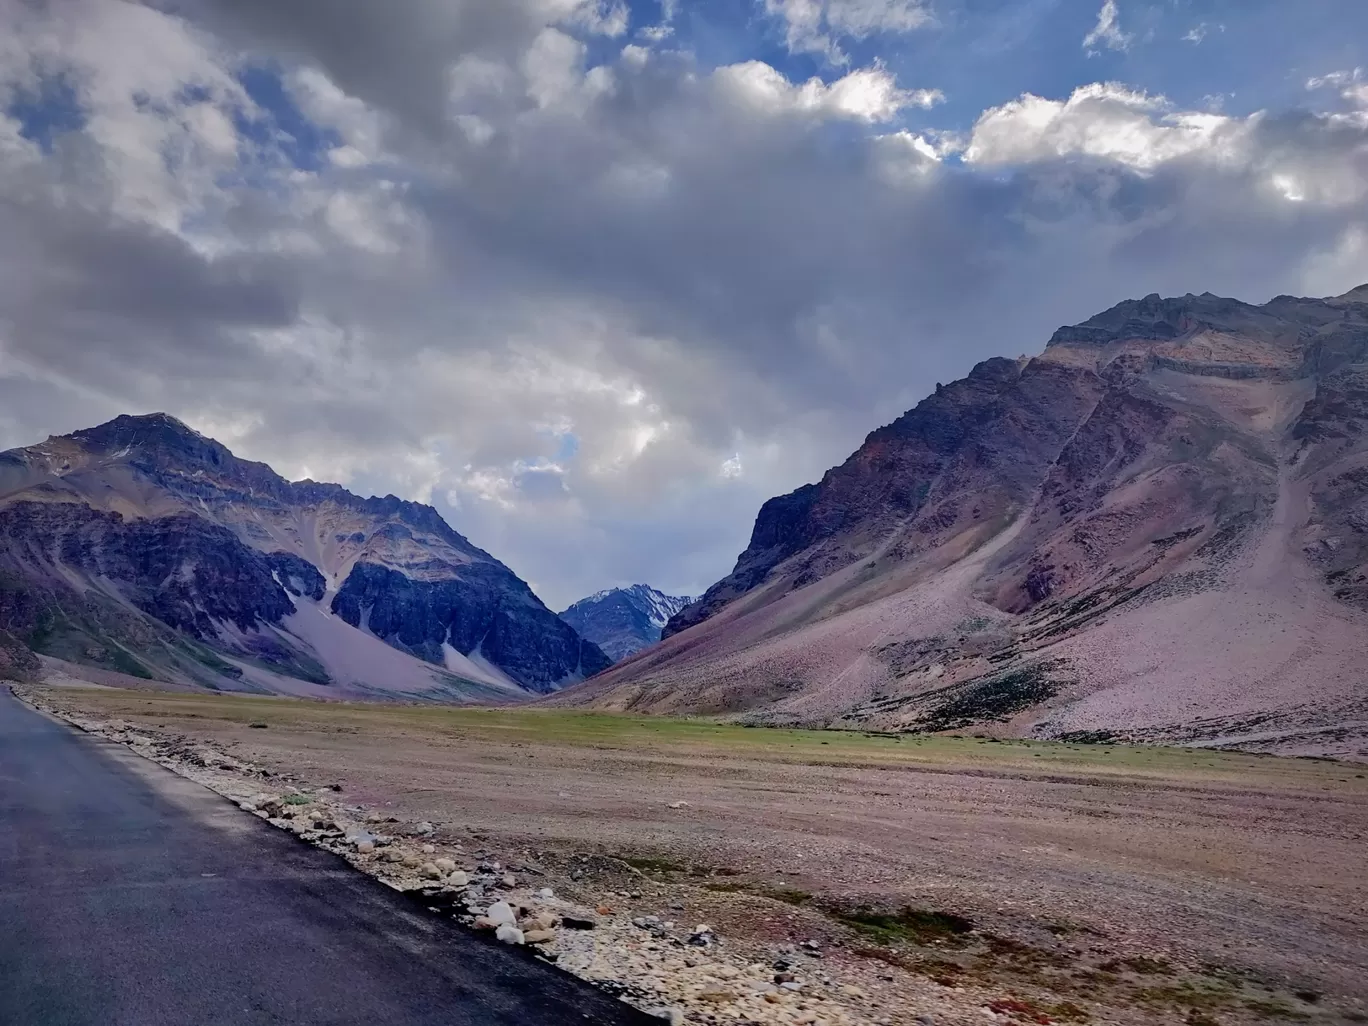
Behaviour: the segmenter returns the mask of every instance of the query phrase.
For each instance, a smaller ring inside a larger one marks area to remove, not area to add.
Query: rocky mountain
[[[1115,737],[1313,753],[1368,754],[1368,285],[1331,299],[1278,297],[1260,307],[1207,294],[1127,301],[1082,323],[1059,329],[1038,357],[987,360],[869,437],[848,460],[815,483],[765,503],[733,572],[670,620],[664,642],[555,700],[614,708],[737,714],[746,720],[904,730],[965,730],[1094,740]]]
[[[0,454],[0,629],[39,653],[139,676],[223,689],[331,696],[399,696],[437,700],[504,700],[553,691],[610,665],[604,654],[552,613],[511,570],[453,530],[433,508],[393,497],[362,498],[337,485],[287,481],[263,464],[237,459],[227,448],[163,414],[120,417],[104,425]]]
[[[609,658],[618,661],[660,640],[665,624],[692,601],[689,597],[667,595],[645,584],[637,584],[629,587],[605,590],[578,601],[558,615],[568,623],[583,637],[597,644]]]

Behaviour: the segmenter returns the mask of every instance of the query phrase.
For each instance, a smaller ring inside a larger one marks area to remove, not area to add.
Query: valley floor
[[[35,690],[35,699],[72,716],[145,735],[204,743],[301,787],[341,786],[340,801],[404,821],[431,820],[439,847],[533,865],[543,882],[632,933],[630,918],[679,919],[678,937],[653,926],[623,959],[604,952],[581,962],[568,945],[560,964],[613,985],[642,1007],[675,1002],[691,1022],[953,1023],[1078,1021],[1132,1023],[1368,1022],[1368,783],[1363,765],[1193,750],[747,728],[703,721],[562,712],[369,706],[68,687]],[[710,924],[721,940],[716,959],[764,969],[780,958],[799,979],[829,979],[826,1003],[739,1004],[673,995],[668,961],[695,924]]]

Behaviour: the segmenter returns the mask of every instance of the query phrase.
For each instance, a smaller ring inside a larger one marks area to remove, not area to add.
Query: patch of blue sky
[[[252,64],[239,70],[237,77],[244,89],[262,113],[254,118],[242,113],[238,115],[236,127],[239,134],[262,150],[274,150],[280,153],[297,169],[316,172],[329,165],[328,152],[343,142],[334,130],[316,124],[298,106],[290,95],[277,66],[265,64]]]
[[[1351,0],[1118,0],[1118,45],[1084,47],[1083,40],[1096,25],[1103,0],[932,0],[930,22],[912,30],[875,32],[861,38],[835,34],[833,38],[845,60],[834,62],[824,52],[789,52],[783,19],[766,11],[763,0],[680,0],[672,14],[672,34],[658,46],[690,50],[703,69],[750,60],[764,61],[799,83],[815,75],[829,82],[852,70],[880,63],[907,89],[941,89],[947,99],[931,112],[905,110],[898,124],[966,132],[981,112],[1029,92],[1052,99],[1065,99],[1077,86],[1109,80],[1167,98],[1179,109],[1220,109],[1234,114],[1307,105],[1306,79],[1333,71],[1368,66],[1368,3]],[[626,41],[642,42],[642,31],[662,22],[661,0],[632,0],[629,30],[624,37],[588,39],[591,64],[611,60]]]
[[[8,116],[18,122],[21,136],[36,144],[46,152],[50,152],[58,139],[65,134],[82,130],[87,122],[87,115],[82,107],[76,90],[65,76],[55,75],[40,79],[36,88],[16,93],[5,111]]]
[[[552,457],[553,462],[564,466],[577,455],[580,445],[578,437],[572,432],[568,431],[557,435],[558,448]]]

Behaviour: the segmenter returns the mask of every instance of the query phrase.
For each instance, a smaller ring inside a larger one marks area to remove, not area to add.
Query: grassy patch
[[[1057,694],[1064,681],[1056,680],[1052,675],[1066,665],[1063,660],[1047,660],[947,689],[950,697],[920,719],[917,726],[931,732],[958,729],[978,722],[1007,719],[1014,714],[1045,701]]]
[[[804,905],[812,899],[813,895],[803,890],[791,888],[765,889],[757,892],[764,896],[780,902],[796,906]]]
[[[974,924],[968,919],[957,915],[915,908],[908,906],[895,913],[882,912],[867,908],[829,911],[830,917],[882,944],[910,943],[924,946],[934,944],[949,947],[964,947],[967,943]]]
[[[1102,745],[1026,740],[999,745],[942,735],[887,735],[860,731],[753,728],[701,718],[676,718],[538,708],[499,709],[441,706],[324,702],[235,694],[200,694],[110,690],[66,691],[62,701],[113,717],[145,717],[160,723],[189,720],[241,727],[260,723],[286,732],[333,733],[340,729],[373,737],[378,744],[396,736],[439,743],[545,746],[650,753],[654,758],[673,752],[751,758],[779,764],[863,767],[914,771],[921,768],[993,769],[1032,774],[1071,773],[1185,781],[1197,779],[1227,782],[1243,787],[1265,785],[1362,793],[1368,786],[1361,778],[1345,781],[1339,764],[1197,749],[1134,745]]]

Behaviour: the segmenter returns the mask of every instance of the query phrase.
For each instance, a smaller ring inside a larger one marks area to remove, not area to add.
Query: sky
[[[1051,332],[1133,296],[1211,292],[1261,303],[1278,294],[1335,295],[1368,281],[1368,4],[1352,0],[409,0],[0,0],[0,448],[25,445],[125,414],[165,411],[280,472],[433,503],[458,530],[514,568],[555,609],[602,588],[639,582],[694,595],[730,570],[763,500],[819,478],[874,430],[986,357],[1038,353]]]

